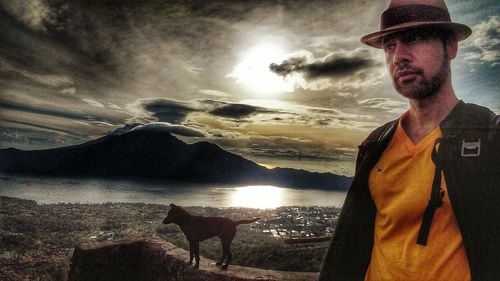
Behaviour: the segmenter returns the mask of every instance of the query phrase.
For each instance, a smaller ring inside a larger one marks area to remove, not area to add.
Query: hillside
[[[283,168],[268,169],[242,157],[224,150],[215,144],[207,142],[200,142],[192,144],[186,144],[161,128],[152,128],[144,127],[123,132],[119,130],[101,138],[79,145],[43,150],[25,151],[12,148],[0,150],[0,171],[8,173],[70,177],[117,178],[134,179],[162,179],[189,182],[219,183],[269,184],[297,188],[308,188],[334,190],[346,190],[351,182],[351,178],[330,173],[314,173],[302,170]]]
[[[160,238],[182,249],[188,249],[188,243],[178,226],[160,224],[168,210],[169,206],[139,203],[73,204],[38,204],[34,201],[0,196],[0,275],[6,280],[65,280],[70,270],[70,262],[77,245],[86,245],[90,247],[106,241],[112,242],[127,237],[147,236]],[[329,242],[295,245],[285,244],[283,238],[276,238],[263,232],[260,224],[239,225],[237,235],[231,246],[233,257],[232,265],[282,271],[298,271],[317,272]],[[273,221],[282,212],[278,210],[263,210],[240,208],[219,209],[215,208],[190,207],[186,209],[195,214],[207,216],[225,216],[237,219],[252,217],[262,217],[262,221],[269,221],[269,223],[285,223],[280,220]],[[210,239],[200,243],[200,254],[207,259],[217,259],[221,254],[220,240]],[[333,228],[337,222],[333,221],[317,231],[317,236],[323,235],[326,227]],[[323,208],[325,212],[339,214],[340,209]]]

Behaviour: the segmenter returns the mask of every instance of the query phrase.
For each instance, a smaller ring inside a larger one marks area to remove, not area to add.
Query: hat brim
[[[452,31],[455,35],[457,40],[461,41],[467,38],[471,35],[472,31],[469,27],[463,24],[455,23],[446,21],[440,22],[413,22],[405,23],[393,26],[384,30],[376,32],[366,35],[361,38],[361,42],[369,46],[382,49],[382,38],[387,35],[404,30],[408,29],[434,26],[446,28]]]

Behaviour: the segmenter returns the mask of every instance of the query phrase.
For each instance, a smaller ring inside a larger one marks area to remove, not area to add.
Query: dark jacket
[[[440,124],[443,136],[440,145],[438,159],[442,165],[451,204],[454,211],[463,240],[473,281],[500,280],[500,117],[486,108],[460,102]],[[376,207],[371,197],[368,186],[368,179],[370,172],[390,142],[399,120],[395,120],[375,129],[359,147],[355,176],[347,195],[329,248],[324,259],[319,280],[363,280],[370,262],[373,242]]]

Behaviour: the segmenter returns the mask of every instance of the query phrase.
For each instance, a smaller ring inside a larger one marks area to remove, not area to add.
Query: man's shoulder
[[[500,128],[500,116],[496,114],[492,111],[486,107],[471,103],[466,103],[460,102],[444,120],[440,124],[441,129],[445,131],[457,129],[458,130],[477,128]]]
[[[489,126],[497,127],[497,129],[500,125],[500,116],[488,108],[475,104],[471,103],[467,103],[466,105],[468,109],[469,112],[480,119],[481,119],[488,123]]]
[[[469,117],[477,117],[475,118],[482,120],[480,119],[491,120],[492,118],[496,118],[499,116],[498,115],[488,108],[483,106],[472,103],[465,103],[464,110],[464,114],[467,114],[471,116]]]
[[[488,127],[496,131],[500,130],[500,116],[496,114],[486,107],[471,103],[465,103],[461,101],[457,106],[442,123],[440,127],[445,130],[452,129],[458,129],[460,130],[464,127]],[[362,143],[360,147],[365,146],[369,146],[370,143],[381,142],[385,137],[392,136],[391,132],[393,132],[398,123],[399,118],[388,122],[374,129]]]

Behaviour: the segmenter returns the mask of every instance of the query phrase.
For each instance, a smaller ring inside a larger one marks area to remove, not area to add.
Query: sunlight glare
[[[275,208],[281,206],[283,201],[283,189],[278,187],[272,186],[246,186],[242,187],[236,187],[236,192],[234,192],[232,198],[232,206],[246,207],[251,208]]]
[[[242,60],[236,66],[231,73],[226,76],[227,77],[236,78],[236,83],[240,83],[257,93],[263,94],[289,92],[293,91],[294,87],[294,82],[289,78],[284,78],[270,71],[269,67],[271,63],[280,63],[286,59],[286,53],[277,45],[267,43],[255,46],[246,52]]]

